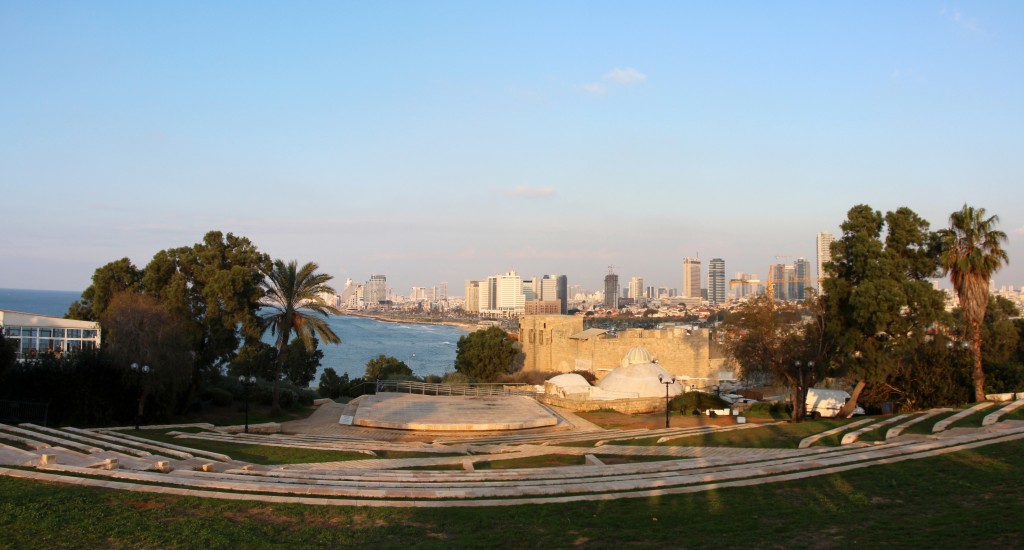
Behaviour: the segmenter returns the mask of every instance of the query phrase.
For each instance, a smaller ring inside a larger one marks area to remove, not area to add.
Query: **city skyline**
[[[141,268],[160,250],[192,245],[210,229],[242,235],[275,259],[317,262],[339,287],[346,278],[362,281],[382,272],[394,289],[462,282],[495,273],[566,274],[571,284],[598,290],[610,264],[624,278],[641,276],[650,287],[682,288],[682,258],[724,259],[729,271],[766,275],[776,256],[817,260],[814,235],[839,231],[848,209],[862,203],[884,212],[907,205],[939,230],[965,202],[1000,216],[1011,263],[993,277],[996,285],[1024,285],[1024,135],[1024,4],[979,2],[963,9],[941,4],[775,5],[718,6],[656,1],[642,4],[514,2],[339,3],[313,2],[301,6],[253,5],[227,1],[206,6],[8,3],[0,6],[0,69],[8,77],[0,91],[0,180],[5,190],[5,229],[0,235],[0,287],[82,291],[96,268],[126,256]]]

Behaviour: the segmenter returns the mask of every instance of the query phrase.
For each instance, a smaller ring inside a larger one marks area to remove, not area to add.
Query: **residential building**
[[[708,302],[713,305],[724,303],[726,299],[725,261],[720,258],[715,258],[709,261],[708,276]]]
[[[687,257],[683,259],[683,278],[682,297],[695,298],[701,298],[701,259],[693,257]]]
[[[831,261],[831,245],[834,239],[833,234],[826,232],[819,232],[816,240],[817,256],[816,277],[818,281],[817,287],[821,293],[821,281],[827,276],[824,266]]]

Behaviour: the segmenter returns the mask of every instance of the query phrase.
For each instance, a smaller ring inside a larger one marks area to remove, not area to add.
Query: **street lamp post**
[[[245,414],[245,422],[244,431],[247,435],[249,428],[249,387],[256,383],[256,376],[251,376],[247,378],[243,375],[239,375],[238,380],[243,386],[244,390]]]
[[[139,392],[137,404],[135,428],[136,431],[140,430],[140,424],[143,405],[143,400],[144,394],[142,386],[142,375],[148,374],[150,371],[150,367],[146,365],[141,366],[137,363],[132,363],[130,366],[131,370],[136,373],[136,386]]]
[[[665,385],[666,389],[666,408],[665,427],[669,429],[670,425],[669,387],[676,382],[674,375],[666,379],[663,374],[659,374],[659,382]]]

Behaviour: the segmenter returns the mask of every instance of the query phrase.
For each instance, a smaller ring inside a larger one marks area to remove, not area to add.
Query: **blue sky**
[[[596,290],[609,265],[615,265],[621,281],[643,275],[648,285],[681,287],[683,256],[723,257],[727,272],[765,273],[777,255],[813,259],[816,232],[837,230],[849,208],[862,202],[884,211],[907,205],[939,228],[965,202],[1000,216],[1012,263],[995,277],[998,284],[1024,285],[1024,2],[861,2],[294,2],[11,2],[0,3],[0,178],[4,229],[0,237],[0,287],[80,290],[97,266],[127,255],[142,267],[158,250],[195,243],[211,228],[247,236],[274,258],[314,261],[341,280],[383,273],[398,293],[447,280],[451,294],[461,295],[463,281],[513,269],[526,276],[564,272],[572,283]]]

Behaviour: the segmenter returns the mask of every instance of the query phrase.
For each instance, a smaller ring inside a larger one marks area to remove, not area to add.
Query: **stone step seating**
[[[902,414],[874,423],[870,425],[853,431],[848,433],[844,434],[841,440],[841,445],[847,445],[858,441],[861,435],[880,429],[887,426],[901,422],[911,416],[907,414]]]
[[[213,471],[254,467],[248,463],[232,460],[229,456],[180,446],[168,445],[151,440],[127,435],[113,430],[86,430],[71,427],[56,429],[26,423],[15,427],[0,424],[0,435],[10,431],[26,437],[17,436],[26,446],[41,445],[36,452],[36,459],[40,461],[43,454],[50,455],[56,463],[88,468],[108,468],[113,460],[115,467],[136,470],[169,471],[177,469],[206,469]]]
[[[974,430],[967,434],[952,434],[932,440],[864,447],[853,446],[807,451],[806,456],[744,463],[681,461],[624,465],[584,466],[508,471],[498,479],[495,471],[457,472],[401,472],[401,477],[383,476],[383,472],[363,472],[360,479],[316,478],[287,471],[268,472],[215,472],[173,471],[168,474],[117,470],[103,471],[60,464],[40,466],[40,472],[0,470],[0,474],[29,476],[33,473],[87,475],[96,484],[136,490],[265,501],[319,504],[410,506],[440,506],[495,505],[643,497],[797,479],[866,467],[872,464],[919,458],[994,443],[1024,438],[1024,426],[1000,431]],[[640,466],[657,467],[660,471],[640,471]],[[136,482],[155,483],[161,486],[136,485]]]
[[[885,439],[887,441],[893,440],[901,435],[909,427],[943,413],[951,412],[955,409],[947,408],[937,408],[925,412],[912,418],[909,420],[891,428],[886,432]]]
[[[153,440],[130,435],[115,431],[101,429],[99,430],[92,430],[92,433],[122,439],[140,447],[159,451],[166,454],[183,458],[191,458],[197,456],[203,456],[220,461],[228,461],[232,459],[224,454],[181,446],[163,442],[156,442]],[[177,451],[182,454],[180,456],[170,451]]]
[[[952,424],[986,408],[990,407],[995,404],[992,402],[981,402],[973,406],[938,422],[933,426],[932,433],[937,433],[947,429]]]
[[[989,414],[984,417],[982,422],[982,426],[989,426],[994,424],[1000,420],[1002,416],[1010,413],[1023,406],[1024,406],[1024,398],[1021,398],[1013,402],[1000,408],[999,410]]]
[[[581,442],[601,439],[613,434],[623,437],[635,435],[652,435],[653,430],[643,428],[639,429],[607,431],[610,433],[587,431],[589,432],[571,432],[516,434],[481,437],[443,438],[435,440],[435,444],[448,445],[455,444],[468,446],[485,445],[506,445],[529,444],[556,444],[570,442]]]
[[[375,451],[394,451],[436,453],[449,453],[454,452],[458,449],[433,446],[421,442],[413,443],[385,442],[348,439],[340,441],[332,441],[328,439],[321,439],[313,440],[303,436],[292,436],[277,434],[259,435],[255,434],[208,432],[190,433],[168,432],[177,438],[216,441],[240,444],[248,444],[296,448],[307,448],[311,449],[353,452],[376,456]]]
[[[805,449],[809,447],[818,441],[826,437],[867,424],[875,422],[876,418],[866,418],[853,422],[812,435],[805,438],[798,444],[798,448]]]

